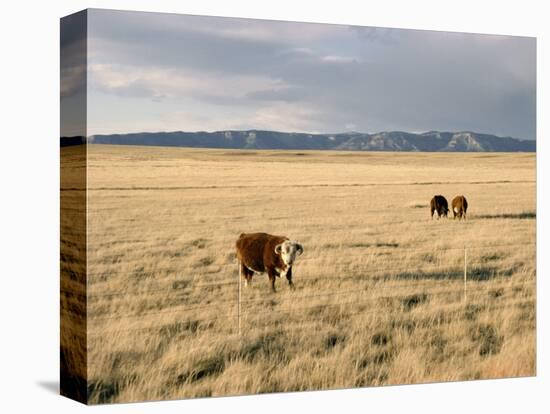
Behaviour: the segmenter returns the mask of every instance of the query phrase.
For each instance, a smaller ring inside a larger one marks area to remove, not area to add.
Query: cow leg
[[[254,272],[252,270],[248,269],[247,268],[247,272],[245,276],[246,280],[246,284],[249,285],[251,282]]]
[[[245,265],[241,263],[241,269],[240,267],[241,274],[243,277],[245,281],[245,286],[248,286],[251,281],[253,273],[253,271],[252,271],[245,266]]]
[[[252,278],[254,274],[254,271],[250,269],[247,269],[247,278],[250,283],[252,279]]]
[[[277,274],[273,269],[268,269],[268,271],[267,271],[269,279],[271,286],[273,292],[276,292],[275,286],[275,282]]]
[[[269,278],[272,290],[275,294],[276,291],[275,286],[275,278],[277,278],[273,275],[270,275]]]
[[[431,218],[433,221],[434,211],[435,211],[432,207],[431,212]]]
[[[247,269],[242,262],[240,262],[239,269],[239,274],[240,278],[244,279],[246,287],[248,285],[247,274]]]
[[[286,275],[286,279],[287,277],[288,283],[290,288],[294,289],[294,285],[292,279],[292,267],[290,267],[287,272]]]

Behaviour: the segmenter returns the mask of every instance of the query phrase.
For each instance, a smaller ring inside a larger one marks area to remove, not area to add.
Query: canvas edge
[[[87,9],[60,18],[60,194],[60,355],[60,395],[64,396],[84,404],[88,404],[87,317],[87,155],[86,142],[87,122]],[[68,136],[62,136],[67,130],[73,132]]]

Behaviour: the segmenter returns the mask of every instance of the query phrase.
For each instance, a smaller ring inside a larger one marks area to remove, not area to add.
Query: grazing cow
[[[460,218],[466,219],[466,214],[468,206],[468,204],[466,198],[462,195],[458,195],[460,196],[456,196],[452,201],[452,204],[453,216],[455,219],[458,215],[459,220]]]
[[[431,218],[433,219],[434,212],[437,212],[438,216],[438,220],[441,216],[443,216],[447,217],[449,211],[448,207],[448,203],[445,197],[441,195],[435,195],[431,200],[430,204]]]
[[[239,271],[245,280],[245,286],[247,286],[251,280],[254,272],[263,273],[267,273],[271,284],[272,289],[275,293],[275,278],[284,276],[287,278],[289,286],[293,289],[292,274],[292,266],[297,256],[303,254],[303,246],[297,242],[291,241],[286,237],[272,235],[264,233],[242,233],[236,242],[236,251],[240,267]]]

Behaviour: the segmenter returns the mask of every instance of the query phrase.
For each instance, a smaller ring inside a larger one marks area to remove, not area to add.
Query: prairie
[[[536,297],[536,178],[534,153],[409,153],[306,151],[255,151],[88,145],[88,259],[87,300],[88,392],[91,403],[168,399],[525,376],[536,375],[535,301]],[[239,285],[234,243],[240,233],[258,231],[287,236],[303,243],[304,251],[293,268],[295,289],[290,291],[284,280],[277,280],[277,293],[271,293],[266,275],[255,275],[251,286],[242,289],[239,311]],[[469,201],[468,220],[430,219],[429,202],[434,194],[443,194],[450,203],[454,195],[463,194]]]

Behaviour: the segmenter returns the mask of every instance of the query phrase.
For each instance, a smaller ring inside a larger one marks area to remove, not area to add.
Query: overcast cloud
[[[163,14],[90,10],[88,24],[88,134],[185,130],[262,129],[303,132],[340,132],[352,130],[364,132],[395,130],[421,132],[433,129],[451,131],[468,130],[529,139],[535,139],[535,40],[531,38],[390,29]]]

